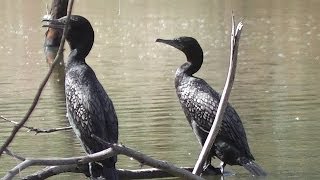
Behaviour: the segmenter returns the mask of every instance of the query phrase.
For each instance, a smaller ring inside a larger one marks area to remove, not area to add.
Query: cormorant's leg
[[[217,175],[221,174],[220,170],[219,168],[215,168],[215,167],[211,165],[211,158],[207,158],[209,159],[207,160],[206,161],[203,168],[203,173],[206,174],[213,175]]]
[[[220,165],[220,169],[222,176],[224,173],[224,168],[226,165],[226,163],[222,161],[221,161]]]
[[[211,159],[210,158],[206,160],[203,167],[203,170],[206,170],[208,167],[209,166],[211,165]]]
[[[90,176],[93,177],[93,170],[92,165],[93,167],[92,162],[89,163],[89,168]]]
[[[103,168],[102,166],[95,162],[90,162],[89,165],[89,170],[91,178],[96,177],[100,177],[102,172],[102,168]]]

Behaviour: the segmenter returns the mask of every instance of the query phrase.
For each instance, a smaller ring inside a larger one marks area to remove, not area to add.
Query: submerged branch
[[[39,88],[31,105],[29,109],[21,121],[15,126],[14,127],[10,135],[3,144],[0,149],[0,158],[4,151],[9,145],[13,140],[18,131],[22,128],[29,118],[36,106],[39,100],[43,90],[49,78],[52,73],[54,68],[59,61],[60,56],[62,56],[64,46],[66,35],[66,30],[69,28],[67,28],[69,25],[70,17],[74,0],[70,0],[68,5],[67,18],[67,22],[64,29],[61,41],[57,55],[53,63],[44,79],[41,83]]]
[[[202,170],[203,166],[204,163],[207,158],[216,137],[220,129],[222,123],[224,112],[227,106],[228,99],[230,95],[235,76],[237,61],[238,48],[239,44],[240,36],[243,25],[242,22],[239,22],[236,29],[235,28],[234,17],[232,13],[232,19],[231,40],[230,62],[230,63],[227,77],[224,89],[220,100],[218,109],[212,126],[204,145],[195,166],[192,173],[195,174],[200,174]]]

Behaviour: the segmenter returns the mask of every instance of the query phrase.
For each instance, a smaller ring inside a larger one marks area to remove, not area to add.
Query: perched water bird
[[[219,105],[220,95],[206,83],[203,79],[193,76],[200,68],[203,62],[203,51],[196,39],[189,37],[182,37],[171,40],[157,39],[156,42],[164,43],[174,47],[182,51],[186,55],[187,61],[178,68],[175,75],[175,84],[176,92],[183,110],[190,125],[199,142],[203,146],[213,123]],[[217,136],[204,168],[212,169],[211,159],[214,155],[222,161],[221,170],[223,174],[223,169],[226,164],[233,165],[240,165],[246,168],[252,175],[259,176],[265,176],[266,174],[264,170],[259,165],[254,162],[254,158],[250,151],[247,141],[246,134],[240,118],[234,108],[229,103],[225,111],[220,131]]]
[[[95,135],[111,143],[117,143],[118,139],[118,122],[115,110],[112,102],[103,87],[98,80],[93,70],[86,63],[85,59],[92,47],[94,40],[94,31],[89,21],[82,16],[72,15],[70,21],[66,39],[69,44],[71,51],[69,55],[66,67],[65,86],[67,113],[69,121],[75,133],[80,140],[83,147],[88,154],[95,153],[108,148],[108,146],[100,143],[94,139],[93,139],[91,135]],[[115,167],[117,156],[98,162],[103,166],[102,170],[97,164],[90,163],[89,166],[91,177],[102,177],[109,180],[119,179]],[[66,23],[66,17],[55,20],[46,20],[50,23],[43,26],[63,30],[64,26]]]

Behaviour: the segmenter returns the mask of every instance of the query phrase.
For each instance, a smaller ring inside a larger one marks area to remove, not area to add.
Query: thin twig
[[[6,154],[19,160],[24,161],[25,159],[25,158],[16,154],[15,154],[12,152],[7,148],[3,151],[6,153]]]
[[[125,155],[129,157],[131,157],[138,161],[142,164],[144,164],[160,169],[178,177],[182,177],[184,179],[204,179],[200,177],[195,175],[188,171],[175,166],[169,162],[157,160],[150,157],[139,152],[133,150],[124,146],[116,144],[112,144],[105,141],[99,137],[92,135],[92,137],[101,143],[109,146],[117,152],[117,153]]]
[[[61,41],[57,55],[53,63],[44,79],[41,83],[39,88],[31,105],[29,109],[24,117],[19,123],[19,124],[14,127],[10,135],[3,144],[0,149],[0,158],[4,151],[9,145],[13,140],[18,131],[20,130],[27,121],[30,116],[35,108],[38,102],[42,92],[56,64],[58,64],[59,60],[62,55],[65,41],[66,36],[67,28],[69,24],[70,17],[72,10],[74,0],[70,0],[68,5],[67,18],[67,22],[64,29]]]
[[[66,127],[56,128],[45,129],[41,129],[37,128],[30,129],[30,131],[34,131],[36,134],[43,133],[50,133],[60,131],[70,130],[73,128],[70,126]]]
[[[202,170],[203,166],[204,163],[207,158],[216,137],[220,129],[225,109],[227,106],[228,99],[230,95],[235,76],[237,62],[237,58],[239,42],[241,31],[243,26],[242,22],[239,22],[235,31],[234,27],[235,29],[234,17],[232,13],[232,19],[231,40],[230,62],[230,64],[229,69],[224,89],[220,100],[218,109],[212,126],[205,143],[200,154],[192,173],[195,174],[200,174]]]
[[[2,116],[0,116],[0,118],[7,122],[14,123],[12,124],[18,125],[19,123],[15,121],[7,119],[6,117]],[[31,132],[34,128],[29,126],[23,125],[22,127],[29,129]]]
[[[28,132],[35,132],[35,134],[44,133],[50,133],[54,132],[59,131],[69,130],[73,128],[71,126],[67,127],[56,128],[44,129],[37,128],[30,126],[23,125],[22,127],[28,129]],[[0,118],[4,120],[5,121],[12,123],[16,125],[20,124],[19,123],[15,121],[10,120],[3,116],[0,116]]]

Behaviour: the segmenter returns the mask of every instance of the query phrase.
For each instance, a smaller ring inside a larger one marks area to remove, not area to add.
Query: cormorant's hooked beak
[[[64,19],[60,19],[62,18],[58,19],[43,19],[42,22],[48,22],[48,24],[45,24],[41,26],[43,27],[47,27],[57,29],[64,29],[66,22],[65,23]]]
[[[157,39],[156,42],[160,42],[174,47],[180,50],[183,50],[184,46],[180,43],[178,39],[169,40],[161,39]]]

